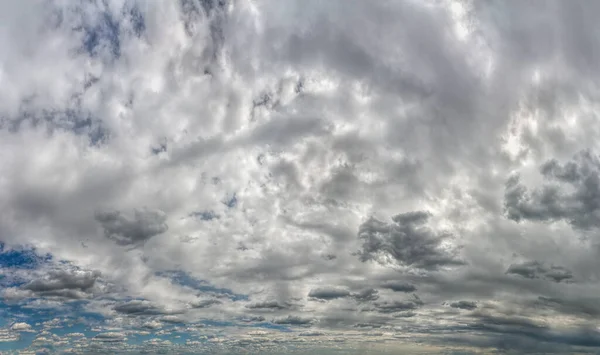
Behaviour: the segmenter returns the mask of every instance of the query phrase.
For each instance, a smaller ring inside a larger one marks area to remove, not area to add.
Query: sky
[[[0,0],[0,354],[96,353],[236,354],[600,354],[600,116],[600,66],[600,1],[409,0],[147,0]]]

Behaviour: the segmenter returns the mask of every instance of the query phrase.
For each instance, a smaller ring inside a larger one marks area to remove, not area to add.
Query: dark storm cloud
[[[477,308],[477,304],[475,302],[471,301],[468,301],[462,300],[460,301],[451,303],[450,306],[450,307],[455,308],[468,310],[472,310]]]
[[[167,217],[165,213],[159,210],[136,209],[132,216],[123,213],[119,211],[103,212],[97,212],[95,216],[96,220],[102,225],[106,237],[113,240],[120,245],[137,245],[142,244],[152,237],[167,231],[168,229],[166,222]]]
[[[451,234],[435,232],[425,225],[431,215],[427,212],[417,211],[397,215],[392,218],[393,223],[388,224],[372,217],[359,227],[358,238],[363,241],[362,249],[358,252],[361,261],[379,260],[383,257],[391,257],[400,265],[429,270],[435,270],[441,267],[464,265],[465,263],[440,246],[445,239],[451,238]]]
[[[559,266],[551,266],[549,267],[537,261],[530,261],[511,265],[505,273],[510,274],[519,275],[523,277],[532,279],[537,278],[544,278],[558,283],[563,281],[572,279],[573,277],[571,271]]]
[[[553,158],[540,166],[540,172],[545,179],[545,183],[541,186],[530,190],[521,182],[518,175],[510,177],[506,183],[504,199],[505,211],[508,218],[518,222],[524,220],[546,222],[566,221],[575,228],[586,230],[600,227],[600,161],[596,154],[586,150],[577,154],[569,161],[563,164]]]

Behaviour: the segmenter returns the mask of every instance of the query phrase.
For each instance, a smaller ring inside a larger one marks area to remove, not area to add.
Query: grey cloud
[[[550,160],[540,166],[540,172],[545,179],[545,183],[540,187],[530,190],[522,184],[518,175],[510,177],[506,183],[504,199],[506,217],[518,222],[524,220],[543,222],[554,222],[564,220],[576,228],[585,230],[600,227],[600,161],[596,155],[586,150],[579,153],[566,163],[562,164],[555,159]]]
[[[264,302],[259,302],[246,305],[246,308],[251,309],[276,309],[278,310],[290,308],[288,307],[290,306],[282,304],[276,301],[266,301]]]
[[[375,301],[379,298],[379,294],[378,290],[374,289],[366,289],[362,291],[357,293],[353,293],[352,296],[357,302],[364,302]]]
[[[531,302],[531,306],[537,308],[549,309],[567,315],[575,315],[586,318],[595,318],[600,316],[600,307],[595,297],[577,297],[565,298],[540,296],[535,301]]]
[[[387,302],[375,303],[374,304],[378,312],[385,313],[394,313],[404,311],[417,309],[420,306],[416,303],[411,301],[395,301],[391,302]]]
[[[168,227],[166,223],[167,217],[165,213],[159,210],[136,209],[132,215],[127,215],[119,211],[105,212],[97,212],[95,216],[96,220],[102,225],[106,237],[113,240],[120,245],[137,245],[142,244],[152,237],[167,231]]]
[[[396,313],[406,311],[412,311],[421,307],[425,304],[423,302],[417,295],[413,295],[413,299],[408,300],[404,301],[394,301],[374,302],[375,310],[381,313]]]
[[[417,315],[417,313],[412,311],[404,311],[396,313],[394,315],[395,318],[411,318]]]
[[[360,261],[378,260],[382,257],[390,257],[400,265],[422,269],[433,270],[446,266],[455,266],[464,265],[465,263],[441,247],[442,241],[451,237],[448,233],[436,233],[424,225],[430,217],[429,213],[421,211],[398,214],[392,218],[394,223],[389,224],[380,221],[372,217],[360,226],[358,236],[363,242],[362,248],[359,252]]]
[[[92,290],[95,285],[96,281],[100,276],[100,272],[96,271],[76,271],[59,270],[49,272],[41,278],[36,279],[25,285],[22,288],[33,292],[38,295],[44,297],[55,297],[79,299],[90,297]]]
[[[558,283],[563,281],[572,279],[573,276],[570,270],[560,266],[552,266],[548,267],[542,263],[537,261],[530,261],[511,265],[505,273],[510,274],[518,275],[523,277],[532,279],[537,278],[544,278]]]
[[[324,300],[331,300],[339,298],[342,298],[350,296],[350,292],[344,289],[332,287],[326,287],[314,289],[309,292],[308,296],[312,298]]]
[[[389,289],[395,292],[401,292],[408,293],[416,291],[417,289],[414,285],[407,283],[400,282],[394,281],[390,281],[383,283],[381,286],[382,288]]]
[[[98,334],[93,337],[93,340],[105,342],[120,342],[125,340],[126,338],[124,334],[122,333],[112,332],[108,332],[106,333],[102,333]]]
[[[358,323],[353,326],[356,328],[375,328],[373,329],[381,328],[382,326],[382,324],[374,323]]]
[[[475,302],[471,301],[467,301],[463,300],[460,301],[451,303],[449,307],[467,310],[473,310],[477,308],[477,304]]]
[[[275,324],[286,325],[308,325],[312,323],[313,319],[307,317],[293,316],[292,317],[291,315],[284,318],[280,318],[273,320],[274,325]]]
[[[600,224],[599,159],[587,151],[563,161],[579,148],[597,146],[598,20],[600,5],[590,1],[405,1],[255,1],[183,0],[172,2],[144,2],[135,13],[118,1],[89,2],[49,1],[30,9],[17,2],[0,2],[0,41],[6,53],[0,76],[5,84],[1,111],[0,238],[46,247],[81,264],[98,263],[107,277],[118,278],[117,300],[134,295],[162,302],[132,301],[114,306],[117,315],[159,315],[173,302],[188,304],[190,313],[260,322],[266,319],[252,314],[299,310],[273,323],[306,326],[311,318],[343,335],[345,326],[393,329],[396,336],[444,348],[461,341],[461,347],[480,347],[492,353],[595,353],[599,335],[590,325],[597,316],[597,247],[584,237],[595,238]],[[169,266],[203,277],[207,283],[272,297],[276,300],[248,304],[204,291],[206,299],[189,303],[194,291],[186,286],[165,290],[141,276]],[[284,353],[286,334],[273,332],[259,349],[254,339],[232,339],[226,329],[207,327],[213,340],[195,344],[200,353]],[[10,288],[10,292],[66,298],[94,296],[98,281],[67,281],[49,280]],[[450,249],[452,235],[433,228],[430,213],[419,211],[395,215],[391,221],[358,220],[374,209],[386,214],[399,208],[430,208],[460,237],[461,249]],[[314,284],[348,286],[348,291],[329,288],[310,290],[309,298],[324,301],[301,309],[285,302]],[[132,206],[161,206],[161,211],[103,211],[90,218],[96,206]],[[80,343],[82,353],[141,352],[133,343],[125,350],[106,343],[92,349]],[[155,238],[157,248],[129,251],[114,249],[114,244],[140,246],[168,229],[175,238]],[[527,161],[540,166],[541,185],[526,185]],[[154,340],[143,351],[187,352],[183,343],[168,350]],[[218,199],[237,190],[237,208],[226,208]],[[174,219],[194,210],[204,223]],[[531,261],[507,265],[514,251]],[[417,289],[432,309],[419,300],[402,298]],[[509,178],[502,172],[522,169],[523,179]],[[517,141],[506,153],[504,145],[506,135]],[[204,183],[204,177],[219,176],[221,184]],[[440,311],[436,306],[447,299],[454,303]],[[101,225],[107,238],[93,238]],[[293,339],[296,348],[314,345]],[[449,272],[439,270],[463,264]],[[81,54],[82,39],[88,50]]]
[[[214,299],[206,299],[208,300],[203,300],[192,302],[191,305],[192,308],[207,308],[214,305],[222,304],[222,302],[218,300]]]
[[[113,309],[117,312],[129,315],[135,315],[133,316],[144,315],[158,315],[170,313],[163,309],[154,305],[148,301],[138,300],[134,300],[128,302],[117,305]]]
[[[473,314],[476,321],[467,325],[462,331],[476,332],[483,332],[491,335],[486,341],[494,341],[494,336],[498,335],[506,339],[513,339],[513,343],[506,343],[503,347],[506,349],[519,349],[529,352],[533,352],[533,349],[523,348],[522,339],[529,339],[541,343],[560,344],[572,346],[595,347],[600,347],[600,334],[597,330],[586,327],[582,327],[559,329],[555,329],[544,324],[530,320],[526,318],[514,316],[494,316],[486,314]],[[498,343],[491,345],[492,346],[498,346]],[[563,349],[560,353],[567,350]]]

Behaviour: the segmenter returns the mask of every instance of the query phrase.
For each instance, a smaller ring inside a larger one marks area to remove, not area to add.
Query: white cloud
[[[23,322],[17,322],[13,324],[12,324],[10,328],[12,331],[23,332],[27,332],[32,331],[31,325],[27,323]]]

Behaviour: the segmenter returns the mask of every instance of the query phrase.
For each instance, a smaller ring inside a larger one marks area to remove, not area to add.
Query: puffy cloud
[[[563,220],[577,228],[585,229],[596,228],[600,225],[598,200],[600,199],[600,161],[596,155],[589,151],[585,150],[575,155],[571,160],[562,164],[556,159],[548,160],[540,166],[540,172],[546,181],[543,185],[530,192],[520,181],[518,175],[513,176],[506,181],[505,207],[508,218],[518,221],[525,220],[555,222]]]
[[[442,242],[452,236],[445,233],[437,233],[423,225],[431,218],[429,213],[420,211],[398,214],[392,217],[393,224],[389,224],[371,218],[361,225],[359,231],[359,239],[364,241],[359,256],[362,261],[376,260],[389,257],[392,261],[404,266],[434,270],[446,266],[461,266],[465,262],[460,260],[442,247]]]
[[[84,299],[93,297],[96,294],[101,294],[102,290],[97,287],[97,281],[101,274],[99,271],[86,271],[71,267],[51,269],[32,276],[32,280],[18,287],[9,287],[4,290],[3,295],[5,299],[19,300],[24,298],[39,297],[70,299]]]
[[[113,240],[120,245],[137,245],[142,244],[155,235],[162,234],[168,230],[165,213],[159,210],[135,210],[131,216],[118,211],[104,212],[96,212],[95,219],[102,225],[106,237]]]
[[[23,322],[18,322],[13,324],[12,324],[10,328],[12,331],[27,332],[32,331],[32,328],[30,324]]]

